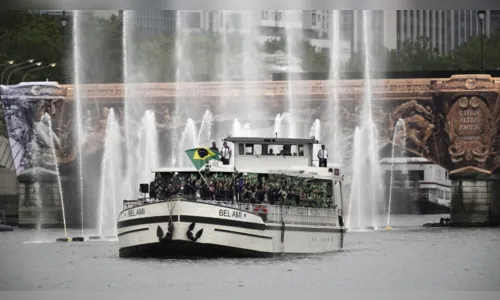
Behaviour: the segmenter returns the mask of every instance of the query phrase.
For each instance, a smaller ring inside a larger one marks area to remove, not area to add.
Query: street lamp
[[[480,71],[483,72],[484,72],[484,48],[483,37],[484,23],[486,15],[486,11],[484,10],[478,10],[477,12],[477,16],[480,22],[481,29],[480,34]]]
[[[24,80],[28,74],[34,71],[35,71],[46,68],[52,67],[52,68],[56,66],[56,63],[54,63],[41,67],[33,69],[30,70],[25,73],[23,77],[21,82],[24,82]]]
[[[63,53],[62,58],[66,58],[67,47],[66,44],[66,29],[65,29],[68,23],[68,19],[66,16],[66,11],[62,11],[62,15],[60,19],[61,28],[63,40]],[[64,61],[66,60],[62,60],[63,62],[63,67],[61,68],[60,69],[60,82],[63,83],[64,83],[64,71]]]
[[[10,61],[5,62],[7,63],[0,64],[0,66],[7,65],[12,65],[15,61],[14,60],[10,60]]]
[[[27,63],[31,63],[30,64],[34,62],[34,59],[30,59],[28,60],[20,63],[14,64],[12,64],[4,69],[0,77],[0,84],[3,84],[3,78],[5,71],[12,67],[19,66]]]
[[[11,72],[7,78],[6,84],[8,85],[9,83],[10,78],[12,75],[14,73],[20,70],[32,67],[33,66],[38,66],[42,65],[42,62],[38,62],[32,65],[27,66],[16,69],[15,70]]]

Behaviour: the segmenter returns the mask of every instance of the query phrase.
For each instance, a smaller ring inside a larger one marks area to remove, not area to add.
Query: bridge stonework
[[[446,80],[430,80],[430,87],[433,91],[432,100],[416,101],[412,100],[395,103],[391,109],[388,123],[389,133],[388,138],[394,133],[396,121],[400,119],[404,120],[405,132],[395,134],[406,135],[405,145],[400,145],[405,149],[428,159],[448,170],[452,184],[451,218],[454,225],[500,224],[500,177],[496,174],[500,166],[500,136],[499,132],[500,110],[500,91],[498,81],[488,75],[456,75]]]
[[[493,78],[488,75],[456,75],[448,78],[396,79],[373,80],[371,99],[373,116],[381,139],[388,144],[398,140],[398,146],[440,165],[449,171],[452,187],[451,220],[455,225],[500,224],[500,131],[500,78]],[[352,132],[358,122],[365,92],[365,82],[361,80],[342,80],[337,82],[329,81],[296,81],[290,85],[286,82],[233,82],[229,85],[222,83],[173,83],[133,84],[127,91],[122,84],[106,84],[82,85],[80,90],[87,119],[85,125],[89,134],[84,143],[84,157],[95,155],[103,147],[106,119],[110,108],[114,108],[120,123],[123,119],[123,99],[126,94],[131,100],[131,104],[156,111],[158,131],[171,129],[175,117],[184,118],[186,116],[172,116],[175,100],[181,98],[187,105],[210,108],[217,121],[224,121],[224,111],[220,110],[220,104],[223,99],[231,105],[245,100],[264,101],[272,114],[284,112],[289,88],[293,88],[292,93],[297,100],[297,109],[304,113],[304,119],[320,118],[323,125],[332,122],[323,115],[334,92],[341,102],[341,121],[345,132]],[[73,106],[76,92],[73,86],[60,86],[55,83],[27,83],[22,86],[3,87],[0,93],[5,107],[8,132],[18,175],[31,166],[22,157],[28,155],[29,137],[24,131],[33,129],[34,125],[46,111],[52,116],[54,132],[59,137],[58,160],[59,165],[72,165],[77,155],[72,129],[74,125]],[[399,119],[404,123],[404,130],[395,131]],[[50,168],[51,161],[41,161],[42,167]],[[393,139],[395,135],[406,139]]]

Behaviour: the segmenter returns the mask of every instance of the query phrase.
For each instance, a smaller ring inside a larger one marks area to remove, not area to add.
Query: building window
[[[186,14],[186,28],[200,28],[201,26],[201,17],[200,13],[196,12],[190,12]]]
[[[277,21],[281,21],[282,19],[282,12],[278,12]]]
[[[237,29],[241,29],[242,27],[242,22],[241,15],[239,14],[231,14],[231,22],[232,28]]]
[[[312,26],[316,26],[317,24],[317,17],[316,12],[313,12],[312,15]]]
[[[420,171],[408,171],[408,173],[410,181],[420,181],[424,180],[424,171],[422,170],[418,170]]]

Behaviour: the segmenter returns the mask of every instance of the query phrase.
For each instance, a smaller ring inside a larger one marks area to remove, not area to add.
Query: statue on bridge
[[[405,125],[405,131],[396,132],[396,139],[399,140],[406,135],[406,140],[410,141],[421,149],[417,149],[421,156],[424,152],[429,154],[429,148],[427,145],[428,140],[433,133],[436,126],[434,125],[435,119],[430,106],[425,107],[419,104],[414,100],[409,101],[396,107],[390,116],[389,121],[390,135],[394,134],[396,124],[400,118],[403,120]]]

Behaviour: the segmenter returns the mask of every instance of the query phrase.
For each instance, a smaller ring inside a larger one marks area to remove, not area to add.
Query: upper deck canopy
[[[235,143],[252,143],[259,144],[282,145],[291,145],[304,144],[306,145],[319,144],[319,141],[314,138],[307,139],[289,138],[278,138],[272,137],[268,138],[262,137],[232,137],[230,136],[222,140],[225,141]]]

